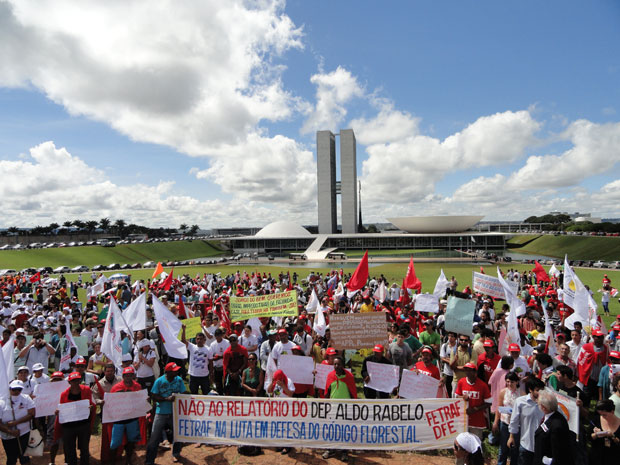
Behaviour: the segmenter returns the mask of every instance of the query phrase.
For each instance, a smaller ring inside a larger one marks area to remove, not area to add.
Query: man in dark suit
[[[569,429],[567,421],[563,415],[557,411],[558,404],[555,395],[549,391],[541,391],[538,400],[539,408],[545,415],[541,424],[535,432],[535,444],[534,465],[574,465],[574,458],[572,452],[573,448],[571,444],[575,442],[575,437]]]

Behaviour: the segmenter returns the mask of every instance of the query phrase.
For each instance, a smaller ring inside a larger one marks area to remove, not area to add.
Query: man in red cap
[[[513,371],[518,375],[521,380],[523,380],[527,374],[531,372],[531,369],[525,358],[520,355],[521,350],[519,344],[513,343],[509,345],[508,350],[510,354],[514,361]]]
[[[177,374],[181,368],[174,362],[170,362],[164,367],[165,374],[159,377],[155,382],[151,390],[151,395],[153,399],[157,404],[153,423],[151,436],[147,448],[145,465],[154,465],[157,454],[158,446],[162,439],[162,432],[166,427],[174,432],[172,409],[172,405],[176,393],[184,393],[186,390],[182,378]],[[172,453],[172,462],[180,462],[181,442],[176,442],[172,439],[173,444]]]
[[[429,346],[423,346],[421,353],[421,360],[417,362],[414,366],[413,370],[421,372],[426,374],[434,378],[440,380],[440,385],[443,385],[444,380],[440,379],[440,375],[438,367],[433,363],[433,358],[434,354],[433,349]]]
[[[384,355],[384,345],[378,344],[373,347],[373,353],[363,360],[361,375],[364,382],[363,392],[364,391],[365,398],[370,399],[377,399],[375,398],[385,399],[390,398],[390,393],[381,392],[367,386],[370,381],[370,377],[368,371],[368,362],[387,364],[392,364]]]
[[[110,447],[112,454],[112,464],[116,462],[118,448],[125,444],[126,460],[127,464],[135,463],[133,455],[136,443],[140,442],[141,438],[140,427],[140,418],[134,418],[132,419],[124,420],[113,423],[112,428]],[[131,366],[123,369],[122,374],[122,381],[114,385],[111,391],[112,393],[123,392],[136,392],[142,389],[141,385],[135,380],[135,369]]]
[[[591,333],[593,341],[588,343],[584,344],[579,353],[577,362],[579,386],[583,389],[589,399],[598,398],[598,382],[601,369],[607,364],[609,352],[609,348],[604,343],[605,334],[598,328],[594,328]]]
[[[484,353],[479,356],[477,361],[478,371],[478,375],[484,382],[488,383],[493,372],[501,360],[501,356],[496,353],[495,343],[492,339],[488,339],[483,342]]]
[[[223,355],[223,361],[224,391],[225,395],[237,396],[241,395],[242,390],[241,383],[241,378],[243,370],[248,366],[248,350],[239,343],[237,335],[233,333],[229,337],[230,346],[225,351]]]
[[[458,381],[455,391],[455,396],[461,397],[467,401],[468,428],[469,432],[476,435],[482,440],[482,434],[485,427],[487,427],[487,421],[485,413],[492,402],[492,397],[487,383],[477,378],[477,368],[474,363],[470,362],[464,364],[465,376]]]

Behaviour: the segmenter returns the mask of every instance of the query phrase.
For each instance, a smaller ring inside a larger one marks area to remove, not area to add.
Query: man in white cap
[[[45,367],[40,363],[36,363],[32,369],[32,374],[29,380],[32,386],[33,392],[37,385],[46,383],[50,381],[50,377],[44,373]]]
[[[26,450],[28,444],[30,433],[30,420],[35,416],[35,408],[34,401],[28,396],[22,393],[24,387],[22,382],[18,380],[14,380],[9,384],[10,394],[9,399],[4,399],[0,400],[0,434],[6,455],[6,465],[16,465],[18,458],[21,463],[27,463],[27,458],[23,454]]]
[[[22,394],[29,396],[32,394],[34,387],[31,383],[29,379],[30,375],[30,370],[27,366],[23,366],[18,369],[16,379],[22,382],[23,386],[22,387]]]

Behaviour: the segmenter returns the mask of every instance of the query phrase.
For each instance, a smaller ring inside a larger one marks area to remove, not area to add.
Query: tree
[[[72,222],[73,226],[74,226],[80,230],[84,229],[85,227],[85,222],[81,220],[77,219]]]
[[[111,224],[111,220],[110,219],[106,217],[99,220],[99,224],[100,228],[106,232],[107,232]]]
[[[188,229],[188,226],[185,224],[181,224],[179,228],[179,230],[181,230],[183,232]]]
[[[68,228],[72,226],[73,225],[72,221],[66,221],[63,223],[63,227]]]
[[[200,227],[196,224],[193,224],[189,230],[188,234],[190,235],[194,235],[198,232],[199,228]]]
[[[114,227],[117,232],[117,234],[123,238],[126,226],[126,222],[123,219],[119,219],[115,221],[114,226]]]

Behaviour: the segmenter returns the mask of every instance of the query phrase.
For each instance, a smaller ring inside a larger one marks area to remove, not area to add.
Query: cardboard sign
[[[88,418],[90,414],[90,401],[86,399],[77,401],[59,404],[57,405],[59,413],[59,422],[62,424],[69,422],[84,420]]]
[[[408,370],[403,370],[401,380],[399,391],[399,396],[408,399],[420,399],[435,398],[437,395],[439,384],[439,380],[436,379],[423,373],[418,373]]]
[[[65,380],[60,381],[49,382],[36,385],[33,392],[35,407],[35,418],[53,415],[58,407],[61,393],[69,387],[69,383]]]
[[[105,404],[103,410],[102,423],[110,423],[142,417],[146,416],[147,412],[151,410],[151,406],[148,402],[148,393],[146,389],[140,391],[107,393],[105,395]]]
[[[367,368],[370,379],[366,386],[380,392],[390,393],[399,385],[399,366],[395,365],[372,362],[368,361],[367,364]]]
[[[473,333],[472,329],[475,310],[475,301],[468,299],[463,299],[452,296],[449,296],[445,318],[445,332],[454,332],[472,337]]]
[[[415,303],[415,311],[423,313],[428,312],[437,313],[439,309],[439,301],[438,297],[432,294],[420,294],[416,296]]]
[[[322,364],[316,364],[314,369],[316,372],[314,380],[314,386],[319,389],[324,389],[326,384],[327,375],[335,369],[332,365]]]
[[[279,359],[280,367],[287,377],[295,383],[312,385],[314,381],[314,377],[313,373],[314,369],[314,361],[312,357],[295,355],[285,355],[280,355]]]
[[[388,339],[387,332],[387,326],[385,313],[381,312],[372,312],[368,313],[340,314],[334,314],[330,316],[330,326],[332,344],[335,349],[349,349],[354,350],[373,347],[377,344],[386,344]]]

